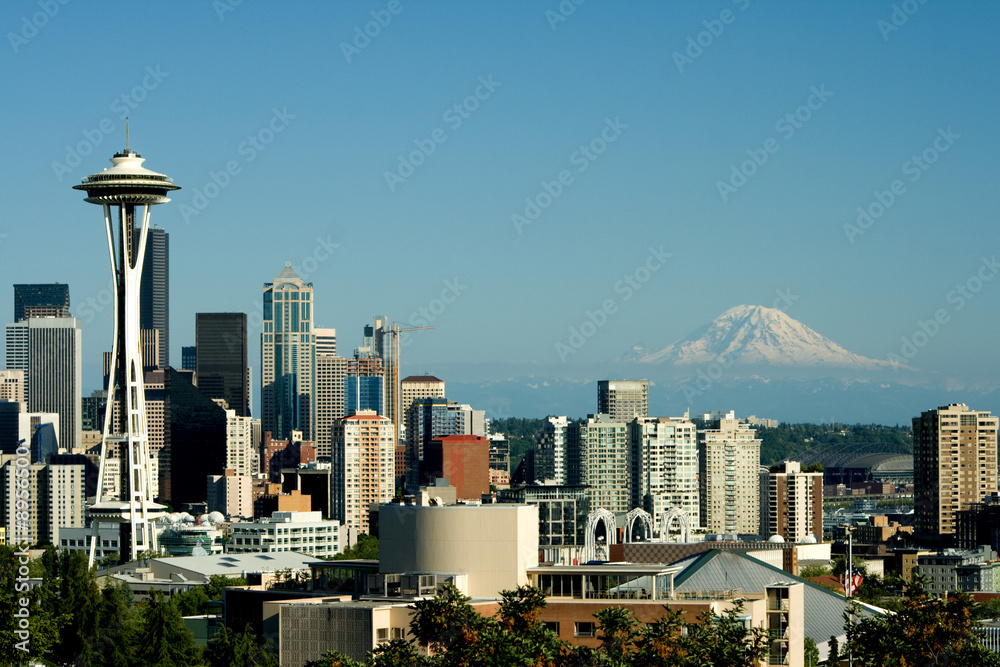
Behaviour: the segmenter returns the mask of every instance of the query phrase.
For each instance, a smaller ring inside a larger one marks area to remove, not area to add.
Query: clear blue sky
[[[180,346],[193,344],[195,311],[245,311],[256,325],[262,286],[292,260],[314,284],[316,325],[336,328],[343,354],[360,344],[361,328],[374,313],[417,325],[430,308],[436,330],[413,335],[404,372],[435,372],[435,365],[524,362],[578,369],[619,356],[635,343],[664,347],[738,303],[772,305],[782,292],[794,295],[785,312],[856,353],[883,359],[940,309],[948,316],[911,364],[964,379],[997,376],[1000,279],[977,283],[977,273],[994,278],[998,239],[1000,5],[993,2],[902,2],[915,13],[893,15],[893,2],[585,2],[564,18],[557,2],[242,2],[82,3],[65,4],[11,0],[0,5],[0,121],[0,313],[11,319],[14,282],[69,282],[74,314],[84,318],[85,389],[100,385],[100,354],[111,347],[111,313],[84,310],[110,281],[100,210],[70,188],[124,145],[124,107],[131,105],[131,146],[183,188],[151,217],[171,235],[171,361],[180,366]],[[556,345],[608,300],[614,311],[586,344],[561,364]],[[897,181],[893,203],[857,235],[844,230]],[[529,225],[512,223],[512,214],[526,215],[526,197],[548,204]],[[435,147],[412,171],[397,169],[419,145]],[[672,256],[649,275],[640,268],[660,246]],[[251,329],[251,361],[259,383],[259,326]],[[731,180],[732,169],[755,156],[745,181]],[[948,293],[972,279],[971,300]],[[619,280],[649,278],[630,294]],[[456,280],[450,303],[434,301]],[[907,162],[926,151],[933,164]]]

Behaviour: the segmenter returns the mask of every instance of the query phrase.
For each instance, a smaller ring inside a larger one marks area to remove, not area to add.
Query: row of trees
[[[241,632],[223,628],[216,649],[208,653],[196,645],[192,634],[184,625],[182,616],[204,613],[208,601],[219,598],[223,586],[245,584],[245,580],[213,577],[210,583],[169,599],[156,592],[145,600],[136,602],[129,587],[123,583],[98,587],[95,570],[88,567],[86,553],[48,548],[41,557],[23,567],[9,546],[0,546],[0,625],[0,665],[27,665],[30,659],[48,664],[87,667],[188,667],[203,665],[217,667],[278,666],[277,658],[245,627]],[[17,632],[25,632],[13,611],[21,608],[20,598],[28,600],[27,640]],[[41,578],[41,583],[28,591],[19,578]]]
[[[765,629],[746,627],[740,618],[742,610],[737,607],[720,616],[703,613],[695,622],[688,624],[683,614],[664,608],[664,617],[652,624],[643,624],[623,607],[609,607],[597,612],[599,648],[574,647],[561,640],[538,619],[546,601],[539,590],[527,587],[504,593],[498,614],[492,617],[481,617],[458,590],[449,586],[432,600],[416,602],[410,631],[419,644],[430,649],[431,656],[420,655],[412,643],[398,640],[379,646],[362,662],[331,650],[305,667],[743,667],[751,667],[764,659],[770,647]],[[825,664],[831,667],[850,657],[856,667],[921,667],[927,665],[964,665],[980,667],[1000,667],[1000,657],[984,647],[976,624],[977,604],[965,593],[943,601],[928,596],[919,581],[908,588],[899,612],[859,619],[857,613],[844,615],[848,641],[841,647],[832,637],[830,654]],[[820,655],[813,640],[805,639],[805,657],[808,665],[818,665]]]

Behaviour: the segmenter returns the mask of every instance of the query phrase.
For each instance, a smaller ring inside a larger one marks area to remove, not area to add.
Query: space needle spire
[[[169,201],[168,192],[179,189],[170,178],[142,167],[144,159],[129,147],[128,131],[126,127],[126,147],[111,158],[112,166],[89,176],[72,188],[86,192],[86,201],[103,207],[114,290],[114,325],[115,335],[107,391],[107,406],[103,429],[97,495],[88,512],[93,528],[88,561],[93,565],[100,523],[115,523],[120,526],[119,559],[122,563],[137,559],[141,552],[157,550],[154,522],[163,514],[164,506],[153,502],[150,457],[143,379],[143,365],[140,340],[140,287],[151,206]],[[117,443],[120,455],[121,491],[117,499],[105,488],[104,475],[109,449]],[[120,401],[120,419],[112,420],[114,401]]]

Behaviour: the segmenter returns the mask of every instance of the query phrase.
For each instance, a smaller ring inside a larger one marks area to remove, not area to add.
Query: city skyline
[[[8,186],[0,196],[0,311],[11,312],[14,283],[65,283],[72,287],[71,311],[83,324],[84,396],[98,388],[113,314],[105,268],[78,259],[105,252],[70,188],[124,146],[124,117],[131,116],[132,146],[185,186],[156,221],[171,237],[170,357],[178,367],[181,346],[194,344],[195,312],[244,312],[248,315],[249,364],[260,376],[261,288],[288,261],[316,289],[315,326],[338,329],[342,356],[349,356],[375,312],[393,321],[438,329],[411,335],[402,355],[402,375],[432,373],[454,383],[535,372],[573,373],[621,356],[637,343],[661,349],[737,304],[774,305],[858,355],[883,360],[917,340],[912,364],[964,385],[996,381],[1000,355],[990,336],[1000,322],[992,231],[999,205],[988,197],[998,166],[995,109],[998,7],[919,5],[914,13],[895,16],[892,4],[768,6],[740,0],[713,5],[612,7],[587,2],[565,16],[556,4],[475,7],[368,4],[302,4],[293,12],[270,6],[136,7],[127,15],[97,18],[70,4],[32,30],[36,3],[9,3],[0,10],[0,25],[7,26],[3,90],[20,102],[7,110],[3,175]],[[156,23],[158,29],[96,81],[84,81],[64,63],[107,57],[94,33]],[[557,347],[588,321],[595,331],[563,361]],[[951,401],[944,397],[908,407],[907,414]],[[651,389],[650,414],[662,414],[656,390]],[[970,396],[966,401],[997,411],[990,401]],[[192,44],[181,53],[174,47],[180,34]],[[562,412],[584,416],[574,402]]]

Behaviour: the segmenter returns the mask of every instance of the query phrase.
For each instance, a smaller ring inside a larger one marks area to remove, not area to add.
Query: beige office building
[[[25,399],[24,384],[24,370],[0,370],[0,400],[6,399],[6,400],[26,403]]]
[[[760,453],[761,440],[756,438],[756,431],[733,416],[733,412],[728,412],[724,418],[708,423],[708,428],[698,431],[699,451],[699,481],[702,525],[709,533],[734,534],[757,534],[759,529],[760,505],[759,488]]]
[[[445,398],[445,382],[433,376],[408,376],[400,382],[400,410],[403,416],[407,442],[412,449],[411,437],[414,430],[415,410],[413,406],[414,401],[424,398]]]
[[[914,470],[915,526],[917,538],[926,541],[937,541],[940,536],[955,534],[955,513],[969,508],[970,503],[982,502],[984,497],[998,490],[997,455],[997,434],[999,418],[993,416],[987,411],[976,411],[963,404],[952,404],[924,412],[912,421],[914,437]]]

